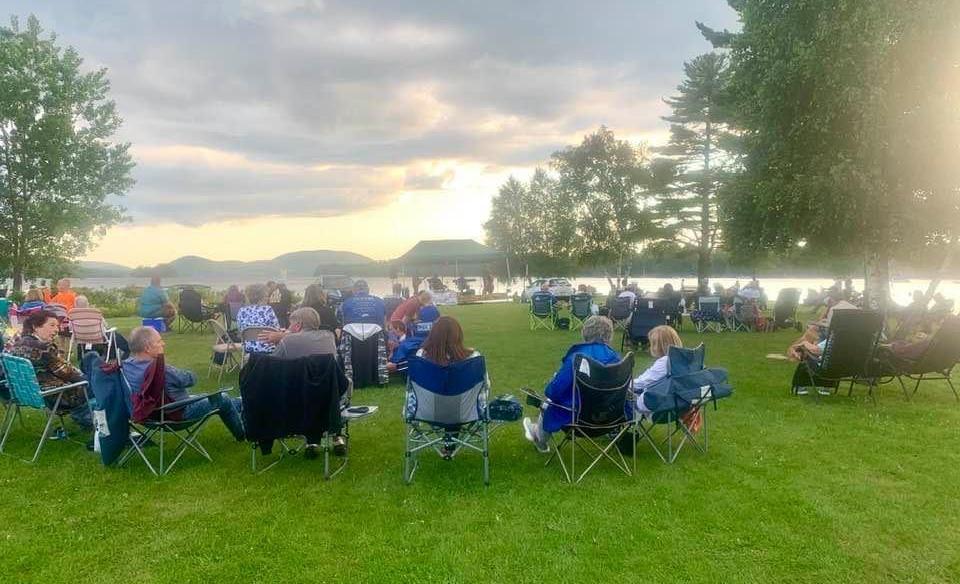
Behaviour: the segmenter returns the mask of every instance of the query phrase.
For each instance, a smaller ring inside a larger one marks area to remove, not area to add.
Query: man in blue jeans
[[[141,390],[146,372],[155,359],[164,352],[165,345],[162,336],[152,327],[137,327],[132,332],[128,340],[131,356],[122,362],[122,372],[130,387],[131,391],[135,393]],[[244,431],[241,413],[242,409],[241,400],[221,394],[216,394],[207,399],[200,400],[185,407],[183,411],[183,419],[194,419],[203,417],[216,407],[219,416],[232,435],[239,441],[244,440]],[[167,364],[165,368],[166,391],[169,398],[176,402],[192,397],[187,390],[196,384],[197,377],[192,371],[183,370]]]

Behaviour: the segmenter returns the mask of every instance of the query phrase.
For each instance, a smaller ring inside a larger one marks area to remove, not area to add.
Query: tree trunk
[[[708,290],[710,273],[711,238],[710,227],[710,197],[712,189],[711,166],[712,126],[708,115],[705,125],[705,137],[703,153],[704,171],[703,183],[701,187],[701,199],[700,236],[697,266],[698,290]]]
[[[23,278],[23,270],[18,266],[13,267],[12,278],[13,281],[12,286],[12,290],[16,292],[20,292],[22,288]]]
[[[889,253],[885,245],[866,251],[865,272],[864,308],[880,311],[885,314],[888,308],[890,293]]]
[[[924,298],[924,306],[928,306],[930,301],[935,293],[944,275],[948,271],[953,259],[954,254],[956,250],[956,242],[955,238],[951,238],[945,255],[938,271],[930,282],[926,291]]]
[[[698,290],[709,290],[710,262],[711,264],[710,250],[705,246],[701,244],[698,250],[697,267],[697,274]]]

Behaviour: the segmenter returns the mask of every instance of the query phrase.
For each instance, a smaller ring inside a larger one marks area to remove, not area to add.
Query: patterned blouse
[[[268,305],[246,305],[239,309],[236,316],[236,322],[241,334],[245,328],[254,327],[271,327],[276,329],[280,328],[279,321],[272,307]],[[244,351],[258,353],[271,353],[275,349],[275,345],[259,341],[244,341]]]
[[[62,353],[54,343],[43,341],[31,334],[25,334],[18,339],[10,350],[13,355],[28,359],[33,364],[37,377],[38,382],[42,390],[50,389],[85,380],[84,374],[63,358]],[[86,395],[83,386],[64,392],[61,402],[61,409],[69,409],[86,404]],[[56,400],[47,398],[48,404]]]

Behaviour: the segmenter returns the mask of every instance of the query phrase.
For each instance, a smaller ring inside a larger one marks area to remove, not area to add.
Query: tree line
[[[703,286],[712,274],[711,262],[719,249],[739,263],[758,266],[814,259],[824,265],[851,266],[867,279],[868,303],[882,307],[887,302],[891,260],[908,265],[952,266],[960,212],[960,14],[950,0],[877,0],[869,2],[762,0],[728,0],[742,24],[738,33],[695,24],[715,49],[686,63],[676,94],[665,99],[671,110],[669,142],[660,148],[628,144],[604,126],[578,144],[559,151],[525,183],[512,177],[500,187],[485,227],[490,244],[540,272],[603,267],[622,272],[625,258],[660,248],[695,259],[697,281]]]

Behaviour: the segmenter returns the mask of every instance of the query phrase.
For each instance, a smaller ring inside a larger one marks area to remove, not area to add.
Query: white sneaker
[[[540,453],[549,453],[549,445],[542,441],[540,434],[538,425],[533,422],[530,417],[525,417],[523,420],[524,437],[533,444]]]
[[[828,388],[817,388],[819,395],[824,396],[828,396],[832,395],[833,392]]]
[[[798,387],[796,390],[796,395],[800,396],[809,394],[809,388],[807,387]]]

